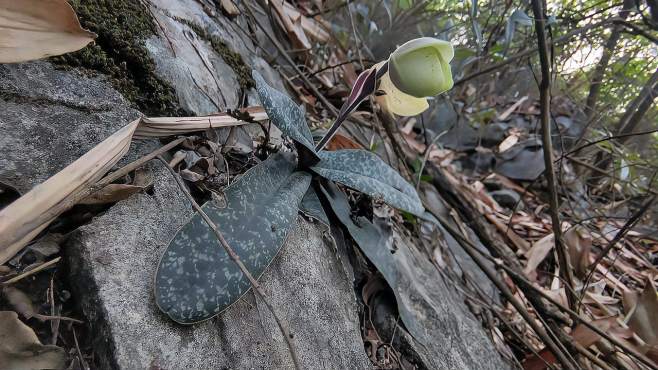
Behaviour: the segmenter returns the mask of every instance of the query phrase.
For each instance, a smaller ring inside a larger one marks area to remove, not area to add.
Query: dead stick
[[[592,362],[596,364],[599,367],[604,370],[613,370],[612,368],[601,359],[595,355],[591,353],[588,349],[584,347],[580,344],[576,342],[573,342],[574,346],[576,350]]]
[[[558,258],[560,275],[566,285],[566,296],[570,308],[575,309],[578,300],[574,292],[573,273],[566,248],[562,239],[561,223],[559,215],[559,207],[557,189],[553,159],[553,152],[550,122],[550,84],[551,76],[548,45],[545,30],[546,25],[541,0],[532,0],[532,5],[535,21],[535,27],[537,36],[542,76],[540,84],[540,97],[542,140],[546,176],[549,190],[549,201],[552,226],[555,239],[555,248]]]
[[[158,155],[158,159],[162,162],[174,178],[180,189],[191,203],[194,209],[198,212],[214,233],[221,245],[233,261],[240,269],[250,282],[253,289],[260,297],[273,316],[286,342],[293,362],[296,369],[301,369],[297,355],[292,340],[292,336],[287,329],[282,323],[275,311],[273,307],[266,298],[264,290],[261,286],[248,270],[242,262],[240,258],[228,244],[216,225],[203,210],[198,204],[187,189],[181,178],[176,173],[166,160],[162,156]]]
[[[175,147],[188,138],[186,137],[181,137],[174,140],[148,154],[107,175],[96,183],[92,188],[98,190],[103,187],[124,176],[140,167],[149,161],[153,159]]]

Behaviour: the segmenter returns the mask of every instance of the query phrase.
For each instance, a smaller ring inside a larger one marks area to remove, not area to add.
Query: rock
[[[190,0],[158,0],[150,2],[151,9],[159,25],[159,36],[149,38],[146,42],[146,46],[155,62],[157,75],[177,88],[176,93],[183,108],[198,115],[207,114],[228,108],[233,109],[238,108],[241,98],[241,91],[244,87],[245,79],[250,79],[251,69],[256,69],[263,74],[270,84],[281,90],[285,89],[277,72],[257,54],[257,47],[250,36],[243,31],[248,28],[245,16],[239,16],[231,20],[218,13],[209,16],[201,2]]]
[[[491,341],[485,334],[480,323],[469,311],[459,293],[451,287],[452,283],[444,279],[434,265],[411,244],[410,240],[397,233],[395,239],[396,250],[394,259],[405,262],[397,265],[398,273],[405,277],[399,279],[397,290],[415,317],[414,329],[410,328],[409,333],[423,333],[422,338],[407,339],[428,368],[433,369],[454,369],[458,370],[481,369],[511,369],[512,367],[504,362]],[[412,326],[407,322],[407,327]]]
[[[153,295],[153,275],[160,255],[177,230],[191,215],[191,209],[167,171],[159,165],[155,170],[154,195],[140,194],[118,203],[106,213],[73,233],[66,245],[67,259],[70,263],[71,281],[95,336],[94,346],[99,368],[124,369],[146,369],[155,366],[166,369],[249,369],[291,368],[290,358],[285,344],[274,321],[264,305],[250,293],[217,317],[194,326],[182,326],[171,321],[156,308]],[[271,302],[292,333],[303,368],[371,368],[365,353],[359,327],[359,318],[353,288],[332,246],[323,241],[323,228],[300,220],[298,228],[290,235],[280,254],[260,280]]]
[[[545,167],[542,147],[541,142],[536,139],[531,139],[517,143],[511,148],[503,153],[499,153],[495,171],[500,174],[509,178],[519,180],[530,181],[534,180],[544,172]]]
[[[493,167],[495,162],[495,157],[493,153],[490,149],[480,146],[475,148],[475,150],[466,157],[464,161],[460,161],[463,163],[463,168],[466,169],[471,170],[477,173],[489,173]]]
[[[29,191],[33,186],[42,182],[72,162],[107,137],[140,115],[102,78],[89,78],[77,72],[57,70],[48,62],[32,62],[28,63],[0,65],[0,147],[2,151],[0,158],[0,181],[22,193]]]
[[[496,122],[488,124],[484,127],[484,131],[482,135],[482,145],[489,147],[497,146],[501,142],[507,137],[506,133],[510,126],[510,125],[504,122]]]
[[[467,122],[463,121],[459,121],[445,134],[438,140],[447,148],[460,151],[474,150],[477,146],[479,137],[478,132]]]
[[[494,199],[499,204],[504,207],[511,209],[513,209],[521,199],[519,194],[513,190],[505,189],[497,190],[491,192],[490,194]]]

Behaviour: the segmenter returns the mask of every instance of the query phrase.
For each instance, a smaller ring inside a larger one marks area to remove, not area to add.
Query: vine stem
[[[234,263],[238,266],[242,273],[246,276],[254,290],[264,303],[273,316],[285,340],[296,370],[301,370],[296,350],[292,340],[293,336],[283,324],[281,320],[275,311],[272,305],[268,300],[262,287],[248,270],[241,260],[239,256],[229,245],[215,223],[210,218],[203,210],[192,196],[181,179],[175,171],[161,155],[158,155],[158,159],[162,162],[173,177],[181,191],[183,192],[194,208],[201,216],[213,232],[221,245]]]

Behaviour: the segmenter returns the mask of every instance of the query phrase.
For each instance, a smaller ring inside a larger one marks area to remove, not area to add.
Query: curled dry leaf
[[[301,14],[296,15],[285,11],[285,2],[282,0],[271,0],[270,4],[274,10],[276,17],[275,17],[280,26],[288,33],[289,38],[295,47],[299,49],[307,50],[312,47],[311,43],[307,37],[302,25],[302,18]]]
[[[327,30],[327,29],[331,29],[331,25],[324,21],[321,17],[311,18],[303,15],[298,8],[298,7],[287,1],[280,1],[282,8],[282,13],[292,21],[297,27],[301,27],[301,29],[306,35],[319,42],[327,42],[331,37]]]
[[[499,153],[505,152],[506,151],[515,145],[519,140],[519,136],[516,134],[511,134],[499,144],[498,149]]]
[[[220,0],[219,2],[222,8],[229,16],[233,16],[241,14],[240,13],[240,12],[236,5],[234,4],[232,0]]]
[[[0,368],[4,369],[21,370],[62,369],[65,367],[66,355],[64,349],[53,345],[45,345],[41,344],[36,335],[30,328],[19,320],[18,316],[15,312],[7,311],[0,311]]]
[[[18,289],[11,286],[5,286],[2,290],[2,294],[9,303],[14,309],[17,312],[27,319],[37,316],[37,313],[31,300],[25,293]]]
[[[66,0],[0,0],[0,63],[12,63],[33,60],[63,54],[81,49],[94,40],[95,34],[81,28],[80,24],[73,10]]]

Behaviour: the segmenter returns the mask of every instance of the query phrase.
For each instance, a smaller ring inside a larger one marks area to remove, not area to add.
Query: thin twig
[[[600,143],[616,139],[627,138],[627,137],[638,136],[656,133],[658,132],[658,129],[653,129],[651,130],[643,131],[617,135],[613,135],[600,139],[584,144],[578,147],[573,149],[566,153],[561,155],[560,157],[554,161],[557,162],[568,156],[588,147],[590,147]]]
[[[524,58],[532,55],[538,51],[534,48],[519,53],[507,59],[474,73],[455,81],[454,85],[457,86],[482,75],[485,75]],[[572,31],[552,41],[552,45],[564,43],[573,37],[598,27],[614,22],[618,18],[612,18],[583,27]]]
[[[567,369],[578,369],[567,357],[567,354],[559,348],[557,344],[527,311],[525,307],[511,292],[504,282],[497,278],[495,272],[485,263],[480,255],[475,252],[472,243],[462,236],[462,234],[451,225],[441,215],[435,215],[446,230],[458,240],[462,241],[460,244],[470,257],[487,276],[491,282],[495,285],[505,298],[516,310],[537,335],[542,340],[546,346]]]
[[[553,231],[555,238],[555,248],[558,257],[560,274],[566,285],[566,296],[570,308],[576,308],[577,297],[574,293],[573,273],[566,248],[562,239],[561,222],[559,216],[559,207],[557,187],[553,162],[553,152],[550,122],[550,92],[551,68],[549,58],[549,47],[546,36],[545,29],[546,24],[541,0],[532,0],[532,5],[535,21],[535,27],[537,36],[542,76],[540,84],[540,99],[542,139],[546,178],[548,183],[550,212]]]
[[[503,270],[514,279],[524,282],[523,286],[519,286],[520,289],[528,288],[532,290],[557,308],[569,315],[572,319],[581,323],[605,339],[625,352],[631,355],[650,368],[654,370],[658,370],[658,366],[645,356],[621,342],[580,316],[578,313],[564,306],[559,302],[529,281],[521,274],[517,272],[512,268],[479,250],[472,242],[465,237],[446,220],[441,215],[435,215],[441,224],[459,243],[468,254],[473,257],[469,251],[480,257],[472,259],[476,262],[481,269],[489,267],[479,264],[483,262],[478,258],[484,258],[491,262],[497,267]],[[498,279],[494,275],[493,279]]]
[[[107,175],[96,183],[91,189],[98,190],[135,170],[151,160],[177,146],[188,138],[186,137],[180,137],[144,156]]]
[[[162,156],[158,155],[158,159],[162,162],[173,177],[181,191],[183,192],[194,208],[201,216],[213,232],[221,245],[233,261],[247,278],[254,290],[264,303],[273,316],[286,342],[293,362],[296,369],[301,369],[295,348],[292,340],[292,336],[286,327],[282,323],[271,304],[266,297],[264,290],[258,282],[248,270],[234,250],[230,247],[217,226],[203,210],[192,196],[186,187],[183,181],[169,164]]]
[[[55,317],[57,313],[56,308],[54,297],[54,273],[50,279],[49,293],[49,297],[51,308],[51,316]],[[60,320],[54,320],[50,323],[52,336],[51,344],[56,346],[59,332]]]
[[[74,328],[72,328],[73,336],[76,349],[78,357],[80,360],[81,364],[80,364],[83,369],[89,369],[89,365],[88,365],[83,357],[82,352],[81,352],[77,338],[76,332]]]
[[[55,264],[61,260],[61,257],[58,257],[51,260],[40,265],[35,268],[25,272],[11,279],[1,283],[3,285],[9,285],[17,282],[25,278],[43,270]]]

